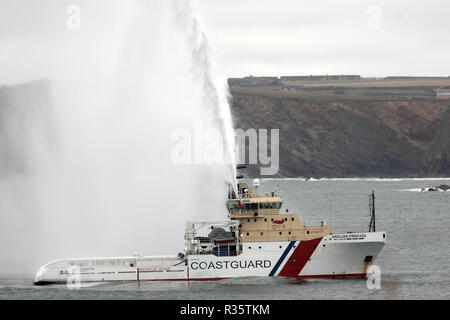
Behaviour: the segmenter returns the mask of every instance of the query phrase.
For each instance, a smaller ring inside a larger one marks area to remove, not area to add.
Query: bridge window
[[[244,205],[244,210],[258,210],[258,203],[247,203],[245,204]]]
[[[260,208],[263,209],[280,209],[282,204],[281,202],[268,202],[266,203],[260,203]]]

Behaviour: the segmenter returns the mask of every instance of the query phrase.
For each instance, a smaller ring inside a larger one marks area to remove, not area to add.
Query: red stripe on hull
[[[138,280],[141,282],[146,281],[216,281],[234,278],[237,278],[235,277],[224,277],[222,278],[203,278],[175,279],[142,279]],[[111,282],[122,281],[126,282],[135,281],[133,280],[107,280],[103,282]],[[98,281],[94,281],[92,282],[96,282]],[[97,282],[101,282],[103,281],[99,281]]]
[[[280,270],[279,276],[297,278],[303,268],[308,261],[311,256],[322,239],[322,237],[310,240],[300,241],[292,254],[289,259],[286,263],[281,271]]]
[[[366,278],[368,274],[364,273],[359,273],[357,274],[336,274],[316,275],[311,275],[297,276],[296,278],[302,279],[313,278],[323,278],[334,279],[353,278]]]
[[[143,281],[212,281],[223,280],[233,278],[231,277],[223,277],[219,278],[198,278],[180,279],[152,279],[140,280]]]

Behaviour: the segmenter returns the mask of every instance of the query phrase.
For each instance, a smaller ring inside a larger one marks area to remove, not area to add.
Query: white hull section
[[[368,266],[374,261],[386,242],[386,232],[373,232],[369,233],[355,233],[335,234],[311,240],[275,242],[252,242],[242,243],[242,254],[235,256],[216,256],[212,254],[196,255],[188,255],[184,260],[176,256],[143,257],[98,258],[92,259],[67,259],[57,260],[42,267],[35,276],[34,283],[39,284],[60,283],[126,281],[138,281],[215,280],[239,277],[264,276],[276,276],[298,278],[323,277],[364,277]]]

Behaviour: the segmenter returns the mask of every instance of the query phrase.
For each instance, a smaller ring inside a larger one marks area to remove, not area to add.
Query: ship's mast
[[[374,191],[372,191],[372,192],[369,196],[369,206],[371,218],[369,225],[369,232],[374,232],[376,231],[375,218],[375,198]]]

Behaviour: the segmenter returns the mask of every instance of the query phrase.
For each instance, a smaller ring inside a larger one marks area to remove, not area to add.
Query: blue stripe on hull
[[[279,259],[270,273],[269,276],[273,276],[275,274],[279,267],[282,263],[292,248],[296,241],[291,241]]]

